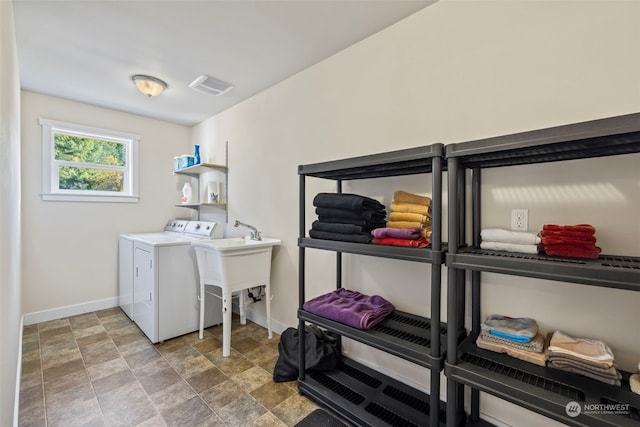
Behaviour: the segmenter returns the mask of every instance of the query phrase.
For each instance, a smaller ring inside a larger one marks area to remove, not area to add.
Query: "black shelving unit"
[[[464,290],[466,270],[471,272],[471,308],[472,330],[469,336],[460,346],[449,335],[445,372],[447,379],[447,402],[457,402],[447,407],[447,425],[456,425],[460,409],[463,385],[471,387],[471,421],[479,419],[479,392],[482,391],[569,425],[584,426],[636,426],[640,425],[640,396],[629,391],[628,373],[623,373],[622,387],[614,387],[577,375],[520,361],[509,356],[480,349],[475,344],[480,325],[481,271],[636,291],[640,291],[640,257],[602,255],[596,260],[567,259],[536,255],[517,254],[479,249],[481,224],[480,207],[481,171],[485,168],[530,164],[636,153],[640,152],[640,113],[586,122],[450,145],[446,149],[449,190],[449,247],[446,255],[448,296],[447,304],[449,329],[458,329],[463,323],[466,296]],[[582,413],[576,417],[568,417],[565,408],[570,401],[585,404],[629,404],[629,415],[594,415]],[[466,176],[471,169],[471,209],[473,242],[468,246],[464,240]]]
[[[440,322],[441,266],[445,260],[441,235],[442,221],[442,173],[444,165],[444,147],[441,143],[422,147],[320,163],[298,166],[299,184],[299,307],[298,311],[300,348],[304,350],[304,327],[307,322],[316,324],[343,337],[347,337],[432,370],[429,396],[345,357],[336,371],[317,373],[305,373],[304,351],[300,351],[298,387],[300,392],[328,406],[354,424],[376,426],[388,425],[418,426],[445,424],[445,405],[439,400],[440,378],[449,335],[453,335],[455,344],[466,335],[464,331],[448,335],[447,325]],[[342,181],[349,180],[379,178],[413,174],[430,174],[432,187],[432,236],[430,248],[413,248],[375,245],[308,238],[305,214],[306,177],[336,180],[338,194],[342,191]],[[342,254],[346,253],[411,261],[432,264],[430,285],[431,295],[431,319],[396,310],[382,322],[371,329],[361,330],[306,312],[303,308],[305,301],[305,252],[308,248],[336,252],[336,288],[342,287]],[[464,416],[459,416],[460,423],[464,423]]]

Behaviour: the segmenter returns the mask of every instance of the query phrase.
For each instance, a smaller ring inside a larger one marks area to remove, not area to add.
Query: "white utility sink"
[[[268,247],[278,245],[282,242],[278,239],[268,238],[262,238],[262,240],[253,240],[248,236],[246,237],[207,240],[201,240],[191,243],[195,245],[209,246],[213,249],[219,251],[242,251],[250,249]]]
[[[272,339],[270,300],[271,296],[270,287],[270,279],[272,248],[282,243],[279,239],[267,238],[260,240],[255,240],[245,237],[208,240],[198,240],[190,242],[195,249],[200,280],[200,322],[199,339],[203,338],[204,313],[205,307],[204,300],[205,289],[207,285],[220,287],[222,291],[223,329],[223,356],[228,356],[230,352],[232,294],[239,294],[240,300],[240,315],[242,324],[246,324],[246,317],[244,299],[244,291],[249,288],[261,286],[265,286],[266,290],[265,294],[268,329],[268,338]]]

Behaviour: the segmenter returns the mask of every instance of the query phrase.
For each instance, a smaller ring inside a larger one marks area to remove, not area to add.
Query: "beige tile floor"
[[[231,357],[222,358],[222,325],[206,329],[204,339],[198,340],[197,332],[153,345],[119,308],[114,308],[24,327],[19,419],[19,426],[212,426],[249,427],[292,426],[319,406],[297,393],[296,382],[273,383],[272,372],[278,353],[279,335],[275,334],[273,340],[268,339],[266,329],[250,321],[241,326],[236,315],[233,320]]]

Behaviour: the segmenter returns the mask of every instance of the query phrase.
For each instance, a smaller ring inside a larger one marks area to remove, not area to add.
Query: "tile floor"
[[[240,326],[238,317],[234,316],[232,330],[232,355],[222,358],[222,325],[207,329],[203,340],[198,339],[197,332],[153,345],[119,308],[114,308],[24,327],[19,419],[19,426],[202,426],[240,426],[245,427],[292,426],[319,406],[298,394],[295,381],[287,383],[273,383],[272,372],[278,353],[279,334],[269,341],[266,329],[250,321]]]

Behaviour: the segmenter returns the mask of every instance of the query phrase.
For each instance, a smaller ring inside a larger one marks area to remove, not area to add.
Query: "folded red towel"
[[[580,258],[597,259],[600,252],[601,252],[601,248],[597,247],[589,248],[581,247],[573,245],[547,245],[549,246],[544,246],[544,250],[547,255],[554,256],[574,258]]]
[[[565,231],[561,231],[543,230],[539,233],[543,238],[546,237],[569,238],[570,239],[591,239],[594,235],[593,233],[587,232]]]
[[[572,232],[576,232],[594,234],[596,230],[593,226],[589,224],[568,225],[546,224],[543,227],[543,231],[553,231]]]
[[[430,242],[424,238],[415,239],[413,240],[397,238],[373,238],[372,243],[375,244],[384,245],[399,246],[418,247],[423,248],[428,246]]]
[[[592,236],[588,239],[574,239],[555,236],[553,237],[543,237],[542,242],[543,246],[552,245],[572,245],[578,247],[594,247],[596,242],[596,237]]]

